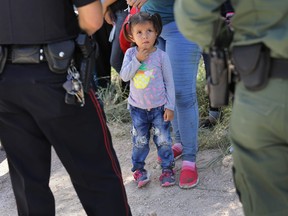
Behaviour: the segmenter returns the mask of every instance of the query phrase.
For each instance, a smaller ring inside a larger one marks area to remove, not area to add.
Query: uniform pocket
[[[239,92],[240,93],[235,96],[235,107],[237,102],[238,109],[242,109],[246,114],[251,113],[251,115],[260,114],[258,115],[265,116],[269,116],[276,108],[279,104],[275,103],[271,103],[271,102],[267,96],[264,91],[260,92],[239,91]],[[240,88],[242,87],[243,89],[242,85]]]

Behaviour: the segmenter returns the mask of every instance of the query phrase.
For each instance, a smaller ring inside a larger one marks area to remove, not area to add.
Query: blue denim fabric
[[[115,13],[115,24],[116,26],[114,38],[112,42],[112,47],[110,59],[110,63],[113,68],[119,73],[121,69],[123,61],[124,55],[123,51],[121,49],[119,42],[119,37],[121,29],[122,26],[124,21],[128,14],[128,11],[126,11],[120,10]]]
[[[162,161],[161,165],[163,169],[168,168],[173,168],[174,164],[174,159],[172,149],[172,141],[170,133],[170,122],[165,122],[163,117],[164,111],[164,106],[154,108],[149,111],[144,109],[142,109],[129,105],[130,113],[132,120],[132,141],[133,145],[132,154],[132,162],[133,166],[131,170],[134,171],[138,169],[143,169],[145,165],[145,160],[149,152],[150,148],[149,144],[150,136],[150,131],[152,134],[154,143],[155,143],[158,152],[158,156],[160,157]]]
[[[171,62],[176,94],[176,103],[174,115],[174,120],[172,121],[173,129],[175,136],[175,141],[183,144],[183,155],[182,159],[194,162],[196,161],[196,155],[198,148],[198,126],[199,122],[198,105],[196,91],[196,84],[198,67],[202,52],[200,48],[197,44],[187,40],[179,31],[174,21],[163,26],[163,29],[159,39],[158,47],[167,52]]]

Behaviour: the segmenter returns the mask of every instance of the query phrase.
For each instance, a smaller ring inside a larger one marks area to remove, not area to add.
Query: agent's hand
[[[139,8],[144,5],[147,1],[148,0],[126,0],[127,4],[133,7],[135,7]]]
[[[146,49],[142,49],[138,48],[138,54],[137,52],[136,57],[139,62],[143,62],[144,61],[148,58],[149,54],[149,51]]]
[[[174,111],[173,111],[169,109],[165,109],[163,117],[164,119],[164,121],[172,121],[174,117]]]
[[[109,7],[104,14],[104,18],[107,23],[111,25],[113,25],[114,21],[114,15],[111,9]]]

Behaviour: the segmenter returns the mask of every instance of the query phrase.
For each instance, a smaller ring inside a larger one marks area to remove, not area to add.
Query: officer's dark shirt
[[[77,7],[79,7],[95,1],[95,0],[37,0],[0,0],[0,44],[43,44],[53,42],[62,41],[68,39],[74,38],[79,34],[79,29],[77,19],[73,9],[73,3]]]
[[[115,1],[112,5],[111,3],[110,7],[113,12],[115,12],[119,10],[123,10],[128,8],[128,6],[126,0],[119,0]]]

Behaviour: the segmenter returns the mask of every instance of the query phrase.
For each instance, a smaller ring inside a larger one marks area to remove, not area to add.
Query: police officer
[[[9,165],[9,169],[19,215],[55,215],[55,201],[49,185],[49,181],[51,165],[51,147],[52,145],[69,174],[74,187],[85,210],[88,215],[126,216],[131,214],[122,180],[119,163],[112,145],[110,133],[106,124],[104,114],[92,89],[85,96],[85,103],[84,107],[65,103],[65,96],[66,92],[62,85],[66,80],[67,75],[66,70],[54,70],[62,67],[66,57],[70,58],[72,43],[79,33],[79,27],[90,35],[101,27],[103,20],[101,2],[96,0],[25,0],[1,0],[0,9],[0,138],[6,152]],[[74,4],[78,9],[78,22],[73,9]],[[53,60],[53,53],[60,54]]]
[[[232,59],[235,66],[235,70],[241,79],[236,85],[235,97],[231,119],[230,135],[234,150],[233,155],[235,184],[246,215],[261,216],[259,215],[280,216],[288,215],[288,105],[288,99],[287,95],[288,85],[288,2],[281,0],[268,1],[234,0],[230,2],[236,11],[231,20],[231,26],[234,30],[234,38],[231,45]],[[212,40],[213,31],[220,15],[220,6],[225,0],[218,1],[208,0],[204,4],[202,0],[178,0],[175,4],[175,12],[176,20],[180,29],[187,38],[197,42],[207,51]]]

